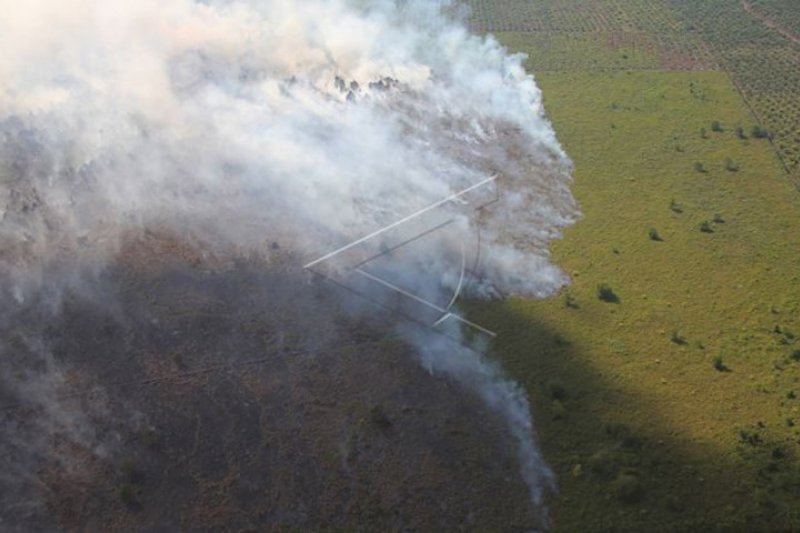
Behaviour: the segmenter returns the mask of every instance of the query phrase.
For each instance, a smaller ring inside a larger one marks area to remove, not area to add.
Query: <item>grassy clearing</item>
[[[574,191],[585,217],[553,246],[553,259],[574,278],[565,293],[544,301],[515,300],[475,305],[471,311],[477,320],[500,333],[496,350],[508,369],[531,393],[545,455],[558,474],[561,493],[551,502],[557,529],[574,531],[627,531],[702,530],[718,526],[752,530],[800,528],[796,504],[800,495],[800,339],[800,202],[766,139],[740,138],[735,128],[750,131],[754,121],[725,73],[653,72],[571,73],[539,75],[547,108],[561,140],[576,164]],[[600,299],[600,286],[610,286],[619,301]],[[552,396],[553,383],[559,383],[559,397]],[[699,230],[706,221],[711,232]],[[653,227],[661,240],[651,238]]]

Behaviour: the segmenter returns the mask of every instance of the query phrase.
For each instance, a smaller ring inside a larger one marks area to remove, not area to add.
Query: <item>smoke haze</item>
[[[32,0],[22,3],[0,0],[0,317],[4,399],[34,407],[41,425],[10,430],[3,461],[25,449],[41,449],[43,426],[54,426],[101,457],[113,439],[99,436],[91,421],[108,409],[121,416],[138,416],[126,407],[83,406],[74,420],[60,412],[58,392],[68,381],[66,366],[51,355],[43,325],[61,314],[67,296],[76,291],[126,321],[116,292],[107,290],[109,269],[130,251],[126,243],[153,233],[170,235],[199,253],[198,262],[228,257],[259,257],[264,268],[290,270],[292,283],[307,283],[299,267],[495,175],[498,201],[476,212],[452,201],[438,209],[436,222],[450,221],[450,226],[373,265],[373,273],[444,308],[456,290],[473,297],[550,296],[568,280],[548,259],[547,244],[579,214],[569,191],[571,165],[543,112],[540,89],[522,67],[523,57],[508,54],[492,37],[473,36],[451,15],[458,11],[449,3],[418,1],[210,1]],[[555,481],[536,449],[530,411],[524,392],[481,353],[400,318],[390,326],[412,347],[428,372],[449,377],[472,390],[503,420],[518,446],[520,470],[536,506]],[[311,351],[341,339],[330,332],[330,314],[344,313],[353,320],[374,313],[366,302],[319,308],[297,295],[268,288],[262,296],[282,303],[319,335],[303,346]],[[350,257],[321,269],[389,307],[396,306],[397,295],[349,273]],[[413,226],[366,242],[360,259],[398,244],[425,228]],[[467,242],[472,259],[462,281],[457,268]],[[439,332],[460,340],[463,331],[451,320]],[[31,474],[6,470],[4,484]]]

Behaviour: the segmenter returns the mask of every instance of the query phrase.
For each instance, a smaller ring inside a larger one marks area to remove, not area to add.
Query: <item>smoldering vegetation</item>
[[[432,376],[415,363],[411,348],[393,332],[394,318],[387,312],[355,320],[339,311],[345,297],[338,289],[301,271],[281,247],[262,257],[210,258],[168,236],[149,233],[128,242],[88,293],[72,289],[64,294],[57,314],[32,304],[14,316],[6,316],[2,338],[3,378],[3,529],[10,530],[242,529],[299,528],[435,529],[504,527],[523,528],[538,523],[516,463],[516,450],[505,426],[471,391],[454,380]]]
[[[353,279],[353,258],[325,265],[325,273],[360,292],[358,297],[301,266],[493,175],[496,199],[478,212],[465,200],[444,203],[437,214],[453,226],[371,268],[405,290],[442,304],[460,294],[483,298],[511,295],[548,296],[569,280],[548,258],[547,244],[578,216],[569,188],[570,164],[545,117],[535,80],[490,37],[479,39],[450,17],[448,2],[155,2],[36,1],[4,7],[0,30],[0,332],[4,440],[1,514],[4,526],[17,529],[286,527],[357,526],[430,529],[547,523],[542,495],[556,486],[536,447],[532,417],[525,393],[484,355],[488,343],[470,345],[452,320],[434,329],[398,309],[399,295]],[[362,255],[393,249],[422,228],[407,230],[368,241]],[[457,274],[469,240],[475,261]]]

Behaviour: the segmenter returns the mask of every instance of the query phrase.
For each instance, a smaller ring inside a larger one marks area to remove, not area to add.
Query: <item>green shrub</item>
[[[179,352],[174,352],[172,355],[172,359],[176,367],[180,370],[185,370],[187,367],[182,354]]]
[[[607,435],[616,439],[620,440],[628,436],[632,433],[630,427],[623,423],[617,422],[610,422],[605,424],[604,429]]]
[[[700,130],[700,134],[701,138],[706,139],[708,138],[707,132],[706,132],[705,128],[701,128]]]
[[[576,300],[571,294],[567,293],[565,297],[565,307],[573,309],[577,309],[580,307]]]
[[[133,457],[126,457],[121,463],[120,467],[120,471],[122,478],[126,481],[130,482],[134,482],[137,475],[136,462]]]
[[[785,327],[781,327],[780,325],[776,325],[773,332],[781,335],[779,342],[784,345],[788,345],[793,343],[795,341],[796,337],[792,331]]]
[[[375,425],[382,429],[387,429],[391,427],[392,423],[386,414],[382,405],[376,404],[371,407],[370,412],[370,421]]]
[[[713,366],[717,371],[724,372],[728,372],[730,371],[729,367],[725,364],[722,358],[722,357],[719,356],[714,358],[713,362]]]
[[[670,203],[670,208],[673,212],[678,213],[682,213],[683,211],[683,207],[673,198]]]
[[[739,166],[736,162],[729,158],[727,158],[725,162],[725,169],[731,172],[735,172],[739,170]]]
[[[687,344],[687,340],[683,337],[680,335],[679,331],[675,330],[671,333],[671,338],[670,338],[673,343],[680,345],[685,345]]]
[[[750,445],[755,447],[763,444],[763,440],[760,435],[756,432],[750,432],[743,430],[739,430],[739,436],[740,442]]]
[[[704,173],[707,171],[706,170],[704,166],[701,162],[695,162],[693,167],[695,171],[700,173]]]
[[[613,455],[609,450],[604,448],[596,452],[588,458],[587,463],[590,470],[592,473],[602,476],[609,476],[615,471],[616,467]]]
[[[724,130],[720,122],[718,121],[714,121],[711,123],[711,127],[712,131],[717,132],[723,132]]]
[[[682,513],[685,509],[685,505],[682,499],[675,495],[671,495],[666,497],[664,504],[665,509],[671,512],[676,513]]]
[[[552,416],[553,420],[560,420],[566,417],[567,413],[566,409],[561,401],[556,399],[551,402],[551,408]]]
[[[597,288],[597,292],[598,298],[602,301],[609,303],[619,303],[620,299],[618,296],[608,284],[602,283]]]
[[[659,241],[659,242],[663,240],[656,229],[655,228],[651,228],[648,233],[650,239],[654,241]]]
[[[566,339],[562,336],[557,334],[553,337],[553,341],[556,346],[568,346],[571,344],[569,340]]]
[[[778,504],[770,491],[765,488],[759,487],[754,490],[752,498],[755,502],[763,511],[760,512],[772,514],[776,512],[778,508]]]
[[[633,504],[642,500],[644,496],[644,489],[638,475],[631,471],[622,471],[616,478],[612,484],[612,489],[617,499],[626,504]]]
[[[643,444],[641,439],[635,435],[628,435],[620,441],[619,445],[622,450],[633,451],[637,452],[641,450]]]
[[[771,137],[771,133],[769,131],[762,129],[760,126],[756,125],[752,127],[751,134],[752,137],[760,139],[769,138]]]
[[[546,390],[549,397],[553,400],[562,400],[566,399],[567,395],[566,387],[562,381],[558,379],[549,379],[546,384]]]
[[[157,448],[159,445],[159,439],[158,434],[154,428],[146,428],[138,433],[139,441],[145,446],[151,448]]]
[[[745,133],[743,128],[740,126],[738,126],[735,131],[738,138],[743,139],[741,140],[747,139],[747,137]]]
[[[713,233],[714,230],[711,226],[710,222],[706,220],[705,220],[700,223],[699,228],[701,232],[708,233]]]
[[[725,221],[721,215],[719,214],[715,214],[712,220],[713,222],[717,224],[721,224],[725,223]]]
[[[138,494],[136,488],[132,484],[128,483],[123,483],[119,488],[119,495],[122,502],[127,506],[134,506],[138,504]]]

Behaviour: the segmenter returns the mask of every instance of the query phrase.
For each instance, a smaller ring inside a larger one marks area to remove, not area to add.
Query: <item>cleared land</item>
[[[564,32],[554,24],[561,9],[594,22],[617,9],[608,27],[641,29],[652,40],[653,25],[645,15],[683,21],[686,36],[690,10],[708,9],[703,16],[707,24],[718,24],[720,35],[737,32],[736,26],[726,29],[727,17],[748,17],[736,2],[594,2],[583,11],[573,2],[540,2],[552,16],[530,31],[520,27],[496,35],[512,49],[527,52],[559,137],[576,164],[574,191],[585,217],[553,247],[554,260],[574,278],[570,289],[547,301],[514,300],[473,306],[474,317],[500,333],[497,352],[512,375],[523,382],[533,397],[542,446],[560,481],[560,494],[551,501],[557,531],[797,530],[800,526],[800,399],[800,221],[800,199],[789,165],[795,144],[782,145],[792,132],[774,127],[800,93],[786,73],[771,68],[793,54],[790,43],[776,34],[768,47],[757,40],[768,29],[756,20],[741,18],[754,32],[723,52],[728,41],[710,39],[700,30],[704,48],[714,52],[715,71],[669,70],[658,48],[608,43],[591,21],[589,31]],[[774,141],[752,135],[754,127],[775,129]],[[474,2],[487,11],[522,2]],[[780,77],[779,88],[757,80],[759,74]],[[598,286],[609,285],[608,301],[598,298]],[[775,101],[775,119],[759,111]]]
[[[800,178],[800,44],[790,37],[799,34],[800,3],[781,0],[646,0],[600,0],[589,3],[575,0],[552,0],[541,2],[529,2],[522,0],[468,0],[472,13],[470,24],[475,31],[494,33],[512,48],[531,54],[530,65],[535,72],[583,70],[721,70],[728,73],[761,127],[769,133],[786,172],[796,181]]]

